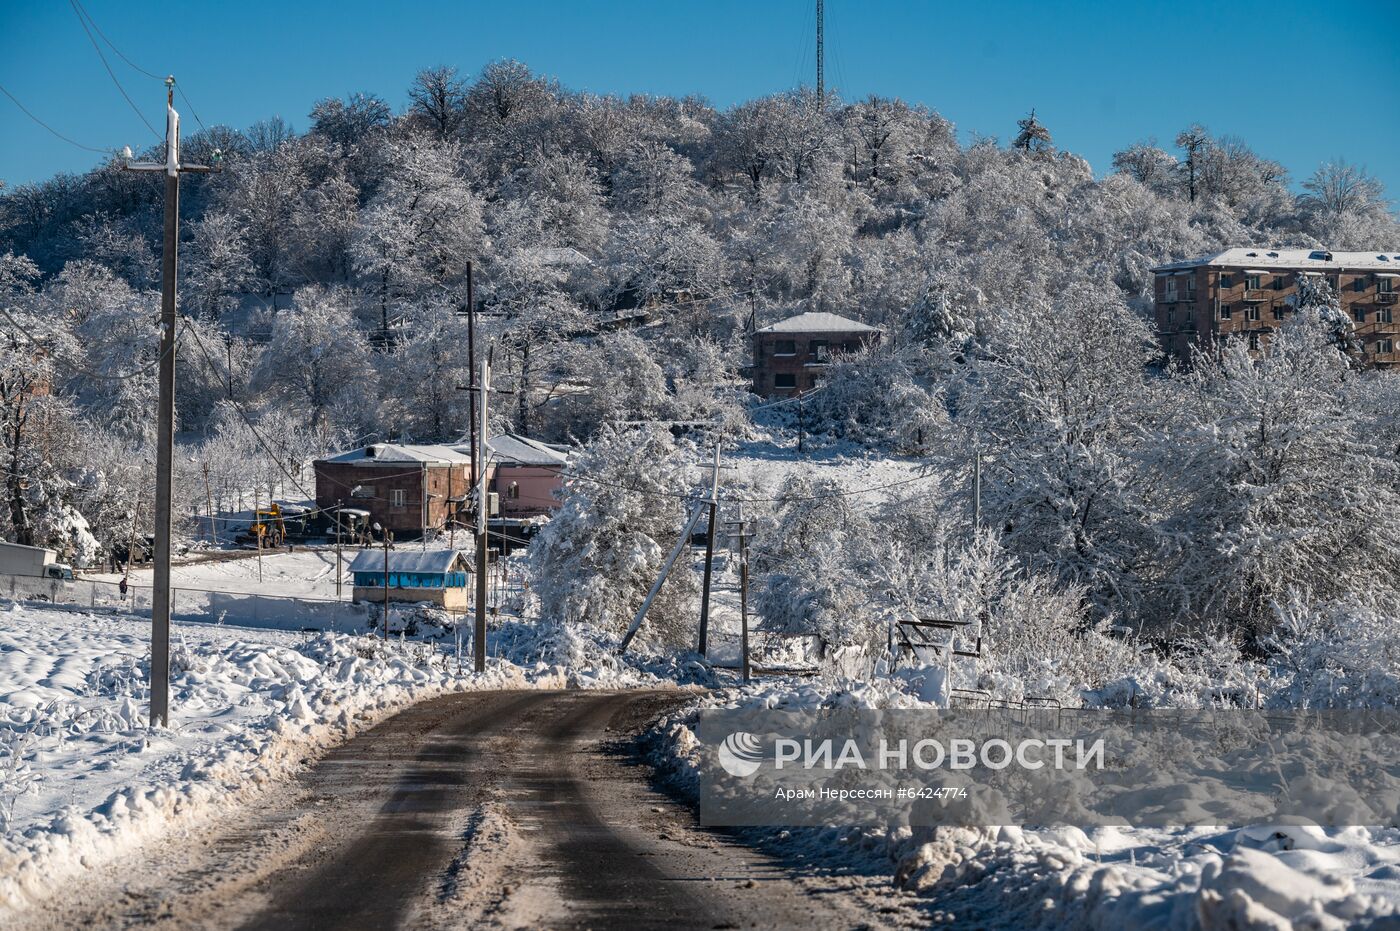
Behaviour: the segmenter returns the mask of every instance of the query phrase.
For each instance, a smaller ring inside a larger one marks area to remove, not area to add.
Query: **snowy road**
[[[412,707],[335,750],[301,778],[282,806],[233,815],[217,833],[148,846],[139,857],[90,878],[84,887],[28,916],[36,927],[411,928],[484,927],[790,927],[912,926],[925,924],[909,899],[891,892],[887,877],[803,875],[732,839],[696,828],[691,812],[648,787],[645,770],[631,763],[622,739],[687,697],[673,690],[648,692],[506,691],[447,695]]]

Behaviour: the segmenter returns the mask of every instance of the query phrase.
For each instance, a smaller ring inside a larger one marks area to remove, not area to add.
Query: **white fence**
[[[352,632],[368,629],[371,613],[369,606],[333,600],[179,588],[172,588],[171,615],[178,620],[288,630],[321,630]],[[0,598],[43,602],[92,609],[105,609],[149,615],[152,607],[152,589],[148,586],[130,586],[126,595],[122,596],[117,583],[83,579],[67,581],[25,576],[0,575]]]

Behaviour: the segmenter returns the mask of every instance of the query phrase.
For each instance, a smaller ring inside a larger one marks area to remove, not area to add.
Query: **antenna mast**
[[[824,100],[824,0],[816,0],[816,88],[819,99]]]

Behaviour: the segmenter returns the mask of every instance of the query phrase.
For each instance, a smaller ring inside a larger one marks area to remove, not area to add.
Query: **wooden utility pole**
[[[824,102],[824,0],[817,0],[816,5],[816,89],[819,100]]]
[[[383,546],[383,600],[382,639],[387,641],[388,637],[389,613],[390,609],[389,586],[389,558],[390,532],[388,527],[382,528]]]
[[[747,522],[742,519],[742,505],[739,519],[731,523],[738,528],[740,559],[740,584],[741,634],[740,647],[741,675],[743,683],[749,683],[751,676],[749,652],[749,626],[747,606],[748,582],[747,541]]]
[[[206,506],[208,518],[209,530],[209,538],[211,545],[217,544],[217,535],[212,502],[212,496],[209,479],[210,470],[207,461],[202,463],[202,471],[206,494]]]
[[[166,157],[164,163],[127,163],[126,170],[165,173],[165,183],[161,318],[158,367],[157,437],[154,513],[154,575],[153,579],[150,724],[169,726],[169,651],[171,600],[172,511],[171,507],[177,314],[176,299],[178,252],[179,181],[181,173],[206,173],[218,169],[205,166],[181,165],[179,157],[179,116],[172,106],[175,78],[166,78],[167,107]]]
[[[803,396],[800,392],[797,396],[798,406],[798,451],[800,455],[804,452],[805,430],[805,424],[803,400]]]
[[[486,662],[486,617],[488,560],[487,555],[487,515],[488,511],[487,470],[487,445],[488,397],[491,373],[489,361],[482,359],[479,385],[480,403],[476,442],[478,461],[480,466],[477,478],[476,527],[476,588],[474,630],[474,668],[477,673],[484,673]]]
[[[470,425],[470,434],[474,439],[477,435],[478,406],[476,386],[475,321],[474,276],[472,261],[468,261],[466,266],[467,284],[467,296],[469,375],[468,391],[469,395]],[[478,482],[478,446],[473,441],[471,454],[472,472],[471,480],[474,485]]]
[[[656,579],[624,636],[618,648],[618,654],[625,652],[644,620],[649,608],[672,569],[678,557],[688,544],[695,527],[701,517],[705,512],[703,505],[697,504],[693,508],[672,551],[663,565]]]
[[[981,529],[981,461],[980,446],[974,449],[973,484],[973,491],[974,505],[973,524],[974,534]]]
[[[697,646],[697,651],[702,657],[707,655],[713,556],[718,506],[719,477],[721,466],[721,449],[720,442],[715,443],[710,496],[708,502],[708,523],[706,537],[706,551],[703,575],[701,608]]]
[[[341,522],[343,503],[343,499],[338,499],[335,516],[336,540],[336,600],[342,599],[343,595],[342,531]]]

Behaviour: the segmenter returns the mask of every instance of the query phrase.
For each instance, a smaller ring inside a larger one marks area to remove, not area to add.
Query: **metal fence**
[[[373,615],[370,606],[334,600],[181,588],[172,588],[171,616],[180,620],[209,623],[227,623],[240,626],[290,630],[322,630],[349,632],[366,630]],[[117,583],[85,579],[68,581],[26,576],[0,575],[0,598],[48,603],[81,608],[114,610],[148,615],[153,607],[151,586],[130,585],[124,597]]]

